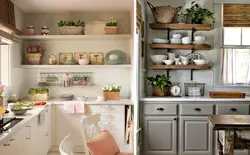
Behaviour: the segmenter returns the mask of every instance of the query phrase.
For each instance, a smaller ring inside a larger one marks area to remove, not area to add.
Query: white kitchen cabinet
[[[3,155],[28,155],[23,151],[25,151],[23,147],[24,145],[23,141],[25,138],[25,129],[22,129],[16,133],[10,138],[4,142],[5,143],[0,144],[0,154]]]

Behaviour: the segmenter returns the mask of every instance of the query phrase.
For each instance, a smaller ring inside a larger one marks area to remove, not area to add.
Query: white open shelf
[[[31,69],[44,69],[48,68],[48,69],[52,68],[51,69],[55,68],[55,69],[59,68],[63,68],[61,69],[66,68],[130,68],[133,66],[129,64],[124,64],[126,65],[21,65],[20,68]]]
[[[20,39],[25,40],[99,40],[117,40],[130,39],[134,36],[130,34],[117,34],[115,35],[29,35],[31,36],[26,35],[22,35],[21,34]]]

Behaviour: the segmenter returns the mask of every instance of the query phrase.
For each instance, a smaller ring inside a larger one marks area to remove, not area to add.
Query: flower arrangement
[[[118,23],[116,19],[114,18],[112,18],[106,22],[106,26],[118,26]]]
[[[117,85],[107,85],[101,89],[103,89],[103,92],[120,92],[121,88],[121,86]]]

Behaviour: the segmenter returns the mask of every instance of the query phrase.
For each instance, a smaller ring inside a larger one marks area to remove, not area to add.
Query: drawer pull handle
[[[199,108],[195,108],[194,111],[200,112],[202,110]]]
[[[172,119],[175,121],[178,119],[176,118]]]
[[[235,108],[231,108],[230,111],[233,112],[237,112],[237,109]]]
[[[10,144],[4,144],[4,147],[10,146]]]
[[[160,111],[164,111],[164,108],[159,108],[156,110]]]

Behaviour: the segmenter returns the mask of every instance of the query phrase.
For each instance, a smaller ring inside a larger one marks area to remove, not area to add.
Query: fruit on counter
[[[42,106],[46,105],[46,102],[37,102],[32,106]]]
[[[35,95],[36,94],[49,94],[49,89],[47,88],[29,88],[28,93],[29,94]]]
[[[29,102],[17,102],[16,101],[15,106],[27,106],[28,107],[33,106],[33,103]]]
[[[4,114],[5,112],[5,108],[4,107],[0,107],[0,115]]]

